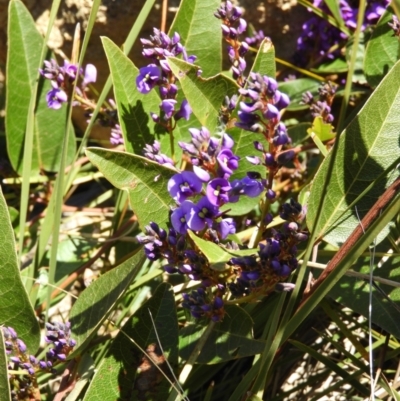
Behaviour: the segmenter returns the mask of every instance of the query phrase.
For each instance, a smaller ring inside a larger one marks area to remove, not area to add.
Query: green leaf
[[[4,372],[0,376],[0,401],[11,401],[11,396],[8,375],[6,374],[8,365],[7,361],[7,357],[5,349],[3,334],[2,330],[0,328],[0,372]]]
[[[217,323],[207,340],[196,362],[203,364],[213,364],[254,355],[261,353],[264,349],[265,343],[262,341],[253,339],[252,330],[253,323],[251,317],[242,309],[235,305],[228,305],[225,307],[226,313],[224,319],[221,323]],[[180,330],[180,357],[186,360],[190,355],[199,339],[202,335],[205,329],[204,323],[190,323]]]
[[[34,89],[38,73],[41,49],[43,45],[43,38],[37,30],[34,21],[23,3],[19,1],[12,1],[9,7],[8,48],[6,82],[7,91],[6,96],[6,116],[5,121],[8,152],[13,168],[22,175],[23,153],[30,97],[35,96]],[[36,112],[35,137],[32,162],[32,171],[37,172],[43,169],[49,171],[57,171],[59,167],[62,149],[62,140],[65,134],[65,125],[67,109],[64,105],[60,111],[47,108],[46,94],[51,88],[50,82],[45,80],[40,91]],[[68,162],[72,161],[75,151],[75,138],[72,133],[68,145]]]
[[[219,122],[219,115],[221,107],[226,96],[230,97],[237,93],[238,87],[234,80],[220,74],[206,79],[197,75],[198,69],[195,65],[187,63],[174,57],[169,57],[168,62],[171,69],[180,82],[183,92],[191,107],[194,114],[202,125],[209,129],[212,135],[215,133]]]
[[[387,24],[392,21],[393,9],[390,6],[381,17],[367,44],[365,56],[364,65],[365,74],[368,82],[372,87],[376,87],[396,62],[399,58],[400,50],[400,43],[397,37],[394,36],[392,28]]]
[[[182,0],[177,13],[169,31],[170,37],[177,31],[179,34],[183,45],[185,46],[188,56],[193,55],[197,56],[196,64],[200,66],[205,76],[210,76],[218,74],[221,70],[222,62],[222,41],[221,20],[214,17],[214,13],[220,6],[220,0]]]
[[[147,144],[152,144],[154,141],[155,122],[150,118],[150,112],[158,113],[159,109],[160,99],[155,90],[150,91],[148,94],[144,95],[139,92],[136,87],[136,79],[139,74],[139,70],[134,65],[128,58],[110,39],[103,37],[102,41],[109,65],[114,87],[114,92],[117,105],[120,124],[124,139],[124,143],[127,151],[137,154],[142,154],[143,147]]]
[[[72,333],[72,338],[77,341],[77,345],[74,350],[74,354],[77,354],[90,340],[96,333],[100,326],[114,308],[119,300],[128,288],[145,259],[144,253],[140,252],[100,277],[84,290],[71,309],[70,318]]]
[[[59,242],[57,252],[57,267],[55,273],[54,280],[55,286],[61,286],[63,281],[89,259],[90,250],[91,252],[93,245],[85,239],[70,237],[68,238]],[[46,285],[48,281],[48,271],[43,269],[39,270],[39,276],[37,281],[41,284],[36,301],[36,305],[45,301],[48,289]],[[42,265],[49,266],[50,256],[50,248],[46,253]]]
[[[400,106],[400,63],[397,63],[378,87],[358,114],[341,135],[336,155],[334,168],[330,177],[322,215],[316,230],[317,236],[323,236],[326,241],[339,247],[351,233],[355,227],[384,191],[397,176],[395,167],[400,161],[399,144],[400,116],[398,112]],[[327,175],[332,152],[330,152],[322,164],[314,179],[308,205],[307,222],[308,228],[312,227],[322,195],[323,184],[328,179]],[[368,189],[367,195],[362,194]],[[357,206],[358,218],[355,210]]]
[[[274,78],[276,77],[275,50],[273,44],[269,38],[265,38],[261,43],[251,70],[253,72],[268,76]]]
[[[239,202],[225,204],[219,209],[224,212],[229,216],[244,216],[250,212],[258,206],[259,200],[262,195],[257,196],[252,198],[245,195],[240,197]],[[252,168],[256,166],[251,165],[246,171],[258,171],[258,169]],[[240,174],[235,174],[231,176],[231,179],[237,179]],[[242,178],[246,175],[244,174],[239,177]]]
[[[178,325],[176,316],[174,295],[170,285],[163,282],[156,290],[153,296],[129,319],[113,342],[108,352],[97,367],[97,371],[85,396],[84,401],[101,400],[105,401],[146,399],[147,400],[167,400],[169,385],[160,373],[135,345],[130,339],[134,341],[143,349],[148,351],[158,342],[151,319],[150,312],[153,319],[166,358],[172,365],[177,363],[178,357]],[[165,364],[158,365],[170,376]],[[163,359],[157,346],[156,355]],[[140,367],[141,373],[137,372]]]
[[[313,126],[309,123],[299,123],[297,124],[292,126],[288,128],[288,134],[292,141],[292,146],[297,146],[301,144],[309,137],[308,130],[309,129]]]
[[[320,116],[319,116],[314,119],[312,126],[308,130],[309,135],[314,134],[322,141],[326,141],[331,139],[335,137],[334,127],[330,124],[324,122],[322,117]]]
[[[116,188],[127,190],[132,208],[137,216],[141,228],[153,221],[160,225],[165,227],[169,219],[170,205],[174,203],[167,189],[167,182],[176,172],[168,168],[162,166],[143,157],[116,151],[105,150],[98,148],[88,148],[85,152],[91,161]]]
[[[0,234],[0,296],[1,300],[0,315],[0,325],[11,326],[17,333],[19,338],[23,340],[31,354],[35,354],[39,346],[40,336],[39,326],[35,314],[24,287],[20,276],[13,230],[12,228],[7,206],[0,185],[0,219],[1,223]]]
[[[333,60],[322,64],[317,67],[319,68],[311,69],[311,71],[319,73],[333,74],[344,73],[348,71],[348,67],[347,62],[342,58],[338,57]]]
[[[211,265],[211,268],[218,271],[223,271],[227,269],[225,265],[233,256],[227,252],[217,245],[209,241],[204,240],[197,236],[190,230],[188,232],[191,239],[192,239]]]
[[[289,97],[291,102],[287,109],[287,110],[291,111],[295,111],[307,109],[310,106],[301,104],[302,98],[304,93],[308,91],[314,95],[318,95],[318,89],[321,83],[319,81],[309,78],[300,78],[298,79],[289,81],[281,83],[279,83],[279,91],[286,93]]]

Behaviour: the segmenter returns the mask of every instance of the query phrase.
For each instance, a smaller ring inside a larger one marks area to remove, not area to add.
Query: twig
[[[165,32],[166,30],[167,14],[168,4],[168,0],[163,0],[162,7],[161,24],[161,31]]]
[[[362,230],[367,230],[379,215],[382,210],[387,206],[396,195],[400,189],[400,176],[383,194],[365,216],[362,220],[362,224],[357,226],[352,233],[332,259],[322,273],[315,282],[309,292],[305,293],[299,308],[300,309],[305,302],[316,290],[328,276],[340,263],[343,258],[351,251],[353,247],[361,237],[364,231]]]

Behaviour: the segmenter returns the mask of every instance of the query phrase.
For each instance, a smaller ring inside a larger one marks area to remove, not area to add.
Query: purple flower
[[[174,112],[174,107],[177,102],[175,99],[163,99],[160,105],[161,110],[164,112],[164,119],[168,120],[169,119],[171,118]]]
[[[179,111],[174,115],[175,120],[177,121],[182,118],[183,118],[187,121],[188,121],[192,112],[192,110],[187,100],[185,99],[184,99],[181,104]]]
[[[140,68],[138,77],[136,79],[136,84],[138,89],[142,94],[146,94],[150,92],[154,88],[158,82],[160,78],[160,70],[155,64],[151,64],[145,67]]]
[[[278,110],[282,110],[282,109],[287,107],[290,103],[290,100],[288,95],[277,90],[275,93],[274,99],[275,105],[278,109]]]
[[[69,77],[70,81],[74,81],[75,80],[78,73],[78,66],[74,64],[67,62],[69,61],[64,60],[64,65],[62,68],[63,72]],[[80,73],[82,72],[81,70]]]
[[[241,278],[246,281],[257,281],[260,277],[260,272],[258,271],[242,271],[241,274]]]
[[[252,197],[256,197],[260,195],[264,189],[264,188],[261,182],[255,179],[249,178],[251,177],[245,176],[241,181],[241,182],[243,186],[243,193],[248,196],[254,198]]]
[[[96,67],[92,64],[87,64],[85,68],[85,71],[83,81],[83,86],[86,86],[87,84],[96,82],[97,76],[97,71]]]
[[[179,233],[185,235],[189,227],[188,222],[191,218],[192,214],[196,213],[195,205],[190,201],[184,201],[179,207],[172,212],[171,217],[171,223],[174,229]]]
[[[203,229],[206,224],[209,227],[211,227],[213,223],[213,220],[218,213],[218,208],[210,202],[206,196],[202,198],[201,198],[199,202],[197,203],[198,213],[198,218],[202,220],[204,224]]]
[[[168,190],[173,199],[180,203],[184,202],[188,197],[195,195],[201,192],[202,186],[202,181],[192,172],[185,171],[183,172],[172,176],[168,182]]]
[[[196,175],[200,180],[204,182],[208,182],[210,179],[210,174],[205,170],[200,167],[193,165],[193,170]]]
[[[224,133],[222,137],[222,139],[221,143],[222,149],[229,149],[233,148],[234,144],[234,141],[228,134]]]
[[[280,116],[278,108],[273,105],[269,103],[268,103],[263,113],[263,114],[265,118],[270,120],[272,119],[276,119]]]
[[[110,142],[111,144],[116,145],[123,144],[124,142],[122,132],[120,125],[116,124],[111,130],[110,137]]]
[[[231,218],[226,218],[219,221],[221,222],[216,223],[215,227],[216,231],[220,234],[221,238],[221,239],[225,239],[228,235],[233,234],[236,232],[236,226],[235,221]]]
[[[48,107],[56,110],[61,108],[63,103],[64,103],[68,101],[68,97],[66,93],[61,89],[53,86],[53,89],[52,89],[47,93],[46,98],[47,103]]]
[[[229,198],[228,194],[231,189],[231,185],[226,179],[222,178],[216,178],[208,183],[206,191],[206,195],[211,204],[216,206],[220,206],[228,202],[229,202]]]
[[[44,60],[44,67],[43,69],[39,69],[41,75],[47,79],[52,80],[56,80],[60,77],[61,81],[63,78],[62,74],[60,74],[60,68],[56,60],[52,59],[50,61],[46,60]]]
[[[232,188],[229,195],[229,200],[232,204],[239,200],[239,196],[244,194],[250,197],[257,197],[263,192],[264,188],[263,184],[259,181],[248,176],[247,176],[240,180],[234,180],[232,183]]]
[[[220,151],[217,157],[218,165],[219,163],[219,169],[221,174],[218,174],[224,178],[228,178],[232,175],[233,171],[237,169],[238,167],[238,161],[240,158],[234,154],[233,153],[230,149],[227,148]]]

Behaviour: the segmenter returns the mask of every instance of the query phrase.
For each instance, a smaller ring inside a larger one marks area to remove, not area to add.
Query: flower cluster
[[[347,39],[347,35],[320,17],[314,16],[304,23],[302,27],[302,34],[297,41],[297,51],[295,57],[295,64],[303,66],[312,65],[327,58],[332,59],[339,55],[339,48],[345,39]],[[389,0],[380,0],[376,1],[368,1],[364,20],[363,29],[376,23],[385,10],[389,3]],[[356,27],[358,10],[358,2],[339,0],[339,7],[345,26],[353,31]],[[314,0],[313,5],[319,8],[326,14],[331,13],[323,0]]]
[[[297,253],[297,244],[307,240],[308,235],[301,230],[301,223],[304,219],[305,213],[301,205],[291,199],[290,203],[285,203],[282,207],[282,211],[280,217],[287,220],[279,231],[274,229],[271,230],[271,236],[259,244],[259,250],[256,256],[236,257],[231,259],[230,263],[237,278],[229,284],[229,288],[234,297],[239,297],[247,296],[251,294],[264,294],[275,289],[276,285],[290,275],[293,270],[297,268],[298,262],[296,257]]]
[[[192,291],[190,294],[186,293],[183,294],[183,299],[182,306],[187,309],[189,309],[192,316],[196,318],[207,317],[216,322],[220,321],[223,317],[225,312],[223,308],[224,304],[222,298],[218,295],[210,297],[206,289],[200,287],[196,290]]]
[[[252,35],[245,38],[246,43],[250,46],[257,48],[260,46],[262,41],[266,38],[265,33],[261,30],[257,31],[255,31]]]
[[[394,35],[394,36],[399,37],[400,37],[400,22],[397,16],[395,15],[393,15],[392,20],[393,21],[387,24],[393,29]]]
[[[233,203],[239,200],[240,195],[245,195],[251,197],[258,197],[264,189],[264,182],[258,179],[251,174],[241,179],[229,180],[234,171],[238,168],[239,157],[233,153],[234,142],[230,136],[224,133],[221,138],[211,137],[209,131],[204,127],[200,129],[189,129],[193,140],[189,143],[178,142],[180,146],[188,157],[193,167],[193,172],[187,171],[173,175],[168,184],[168,189],[172,197],[180,205],[173,212],[171,216],[171,222],[175,230],[183,234],[189,229],[199,232],[205,228],[214,229],[220,239],[225,239],[228,234],[235,232],[234,221],[229,218],[220,218],[222,214],[219,208],[227,203]],[[200,198],[196,204],[188,198]]]
[[[240,89],[240,93],[244,98],[248,98],[246,102],[240,102],[240,109],[238,113],[239,121],[236,126],[249,131],[262,134],[269,144],[269,148],[265,149],[261,142],[255,141],[254,146],[257,151],[262,153],[262,158],[256,157],[246,157],[254,165],[262,164],[268,169],[267,196],[271,201],[275,198],[275,194],[272,189],[272,181],[281,166],[290,162],[295,156],[294,151],[290,149],[284,150],[283,147],[289,144],[290,140],[285,125],[280,121],[281,111],[289,105],[290,101],[288,96],[278,90],[278,85],[275,79],[255,73],[251,73],[246,89]]]
[[[302,103],[310,106],[311,114],[313,118],[321,117],[325,123],[333,123],[334,117],[331,113],[331,106],[336,92],[337,86],[331,82],[327,82],[319,88],[319,99],[315,100],[311,92],[306,92],[303,96]]]
[[[161,146],[160,148],[160,144],[157,140],[155,141],[154,141],[153,145],[146,144],[144,150],[143,148],[143,153],[145,157],[149,159],[157,162],[158,164],[167,166],[171,168],[174,168],[174,164],[173,160],[166,155],[161,153],[160,152]]]
[[[238,38],[246,29],[247,24],[241,17],[242,11],[227,0],[214,15],[222,21],[222,33],[228,44],[228,52],[233,65],[232,72],[240,87],[239,94],[243,100],[240,104],[238,127],[252,132],[261,133],[268,144],[266,149],[260,140],[254,142],[255,149],[263,154],[262,158],[247,157],[252,164],[263,164],[266,168],[266,178],[259,173],[249,172],[242,178],[233,177],[239,166],[240,159],[234,151],[234,139],[223,130],[216,136],[212,136],[206,127],[189,129],[191,136],[190,142],[177,142],[183,152],[185,171],[177,171],[168,181],[167,189],[175,204],[172,208],[167,229],[162,228],[154,221],[145,227],[144,235],[138,237],[138,241],[143,244],[146,256],[152,261],[161,260],[165,271],[170,274],[177,273],[200,282],[199,287],[189,293],[183,294],[182,306],[190,311],[191,315],[196,318],[206,317],[216,322],[221,320],[225,314],[224,303],[230,296],[241,297],[255,292],[256,297],[266,293],[278,283],[285,279],[297,266],[296,245],[307,238],[300,225],[303,212],[294,201],[282,207],[282,217],[287,221],[280,231],[274,230],[268,235],[264,227],[272,221],[272,215],[264,212],[261,231],[266,243],[260,243],[257,256],[232,258],[222,271],[213,266],[189,233],[191,231],[204,240],[226,249],[241,251],[231,235],[236,233],[238,220],[228,217],[229,205],[239,201],[242,196],[257,198],[264,192],[270,201],[274,201],[276,196],[272,188],[277,171],[296,156],[294,150],[288,148],[290,141],[285,125],[281,121],[281,113],[290,103],[289,97],[280,91],[275,79],[252,72],[249,79],[244,78],[245,62],[243,57],[249,48],[247,42],[240,42]],[[183,53],[177,33],[172,39],[156,29],[151,41],[141,40],[146,47],[143,54],[154,62],[141,70],[137,80],[137,87],[143,93],[147,93],[158,85],[162,100],[174,101],[177,90],[174,77],[164,57]],[[238,96],[225,98],[220,115],[221,127],[228,128],[237,104]],[[146,157],[161,164],[173,166],[172,160],[160,152],[160,144],[156,141],[152,146],[146,145],[144,152]],[[166,120],[170,120],[176,111],[168,109],[162,102],[160,106]],[[160,121],[160,116],[153,116],[154,121]]]
[[[245,41],[241,42],[238,37],[247,31],[247,23],[242,17],[242,10],[234,5],[230,1],[226,1],[214,14],[216,18],[221,19],[222,23],[221,27],[223,36],[228,45],[228,56],[232,65],[231,69],[233,77],[242,88],[245,84],[244,72],[246,68],[246,62],[244,58],[245,55],[248,51],[250,45]]]
[[[169,66],[167,61],[167,57],[175,57],[182,55],[184,60],[190,63],[194,63],[196,56],[188,56],[184,47],[180,42],[180,37],[178,33],[175,33],[172,38],[158,29],[154,29],[154,34],[148,39],[141,39],[143,46],[142,55],[151,61],[150,65],[140,68],[139,74],[136,79],[137,90],[143,94],[149,93],[153,88],[158,87],[161,100],[160,106],[161,116],[155,113],[151,113],[151,116],[154,121],[163,125],[170,131],[174,128],[171,124],[172,117],[176,121],[182,118],[189,120],[191,113],[191,109],[186,99],[184,99],[177,110],[176,106],[179,101],[176,100],[178,89],[175,83],[176,79]]]
[[[47,93],[46,98],[48,107],[54,109],[60,109],[63,103],[67,102],[73,84],[78,77],[84,75],[80,86],[75,87],[78,96],[84,99],[86,98],[85,91],[88,84],[96,81],[97,75],[97,71],[94,65],[87,63],[84,73],[82,68],[79,70],[77,65],[64,60],[64,64],[61,68],[53,58],[51,61],[45,60],[44,63],[45,67],[39,71],[44,78],[51,80],[52,89]]]
[[[19,374],[9,373],[9,378],[11,390],[11,395],[13,400],[29,399],[33,396],[37,396],[39,391],[37,386],[36,377],[36,373],[40,371],[55,373],[53,366],[60,361],[65,361],[67,356],[73,349],[76,344],[74,340],[70,338],[70,324],[55,323],[53,324],[48,323],[46,326],[46,335],[45,340],[51,346],[46,354],[46,359],[39,360],[33,355],[29,355],[25,344],[18,336],[15,330],[11,327],[2,327],[3,336],[5,341],[5,347],[8,358],[8,370],[17,372]],[[23,375],[21,370],[27,371]]]
[[[45,78],[51,81],[52,88],[46,95],[47,104],[49,108],[57,110],[61,108],[63,104],[67,102],[69,96],[72,97],[74,106],[81,106],[84,108],[86,117],[90,118],[94,109],[96,108],[96,104],[87,97],[87,88],[90,83],[95,83],[97,78],[97,71],[95,66],[91,64],[87,64],[84,70],[82,68],[78,69],[78,65],[69,62],[64,60],[64,66],[59,66],[56,60],[44,60],[44,68],[40,70],[40,74]],[[123,139],[120,125],[118,123],[118,116],[115,102],[109,98],[109,106],[101,108],[97,117],[97,122],[104,127],[111,127],[110,143],[114,145],[118,145],[123,143]],[[80,77],[82,78],[79,83],[75,88],[75,93],[72,92],[74,82]]]

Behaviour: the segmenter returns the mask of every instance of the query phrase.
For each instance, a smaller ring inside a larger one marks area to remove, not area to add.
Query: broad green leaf
[[[156,354],[160,361],[159,367],[163,369],[169,377],[171,376],[165,363],[160,363],[166,358],[172,366],[178,362],[178,326],[175,307],[174,295],[170,285],[163,282],[156,290],[154,294],[125,324],[113,342],[108,352],[97,367],[97,371],[85,396],[84,401],[96,401],[100,399],[104,401],[127,400],[166,400],[170,385],[166,380],[130,339],[152,355]],[[152,323],[151,315],[164,352],[164,356],[160,352],[155,331]],[[155,352],[150,351],[156,346]]]
[[[36,352],[39,346],[40,336],[39,326],[33,309],[21,280],[17,257],[14,235],[6,203],[0,185],[0,220],[1,224],[0,231],[0,295],[1,302],[0,309],[0,325],[11,326],[17,333],[19,338],[23,340],[32,354]]]
[[[205,76],[210,76],[218,74],[221,70],[222,62],[222,41],[221,20],[217,19],[213,14],[220,6],[220,0],[182,0],[177,13],[169,31],[171,37],[176,31],[180,36],[182,44],[185,46],[188,56],[193,55],[197,56],[195,63],[200,66]]]
[[[134,65],[128,58],[110,39],[103,37],[102,41],[109,65],[114,87],[114,92],[118,110],[118,114],[121,128],[123,134],[126,151],[141,155],[145,144],[152,144],[154,141],[155,122],[150,118],[150,112],[159,113],[160,98],[154,89],[147,94],[141,94],[136,87],[136,79],[139,74],[139,70]]]
[[[265,342],[253,339],[252,329],[253,323],[251,317],[242,309],[235,305],[228,305],[225,307],[226,313],[222,322],[216,324],[212,332],[208,338],[196,362],[203,364],[213,364],[241,358],[258,354],[264,350]],[[192,322],[180,330],[180,356],[186,360],[193,350],[197,342],[202,335],[205,329],[204,322],[194,323]]]
[[[87,148],[86,153],[91,161],[115,187],[128,191],[130,201],[132,208],[137,216],[141,228],[153,221],[164,227],[169,220],[170,205],[174,204],[170,195],[167,189],[167,182],[176,172],[168,168],[162,166],[143,157],[138,156],[121,152],[106,150],[98,148]]]
[[[89,254],[94,244],[80,238],[68,237],[68,238],[59,242],[57,252],[57,268],[55,272],[54,282],[56,286],[60,286],[66,278],[80,267],[89,259]],[[36,305],[45,301],[47,294],[48,270],[41,269],[39,272],[39,276],[37,282],[41,284],[36,301]],[[50,250],[48,250],[44,258],[42,265],[47,266],[49,265],[50,255]]]
[[[384,191],[397,177],[396,166],[400,160],[399,144],[400,118],[398,111],[400,107],[400,63],[397,63],[378,87],[358,114],[341,135],[333,170],[330,177],[323,210],[316,232],[317,236],[323,236],[326,241],[339,247],[351,233],[355,227]],[[312,227],[322,195],[323,184],[328,179],[327,175],[332,152],[330,152],[322,164],[314,179],[309,200],[307,218],[308,228]],[[367,195],[362,193],[369,189]],[[358,218],[355,210],[357,206]]]
[[[219,114],[224,100],[226,96],[230,97],[237,93],[238,87],[236,83],[231,79],[221,74],[206,79],[198,75],[198,67],[173,57],[169,57],[168,62],[171,69],[181,84],[182,90],[190,105],[194,114],[202,125],[209,129],[212,135],[214,135],[219,124]]]
[[[9,384],[8,375],[6,374],[7,370],[8,363],[7,362],[7,357],[5,349],[3,334],[1,328],[0,331],[0,372],[2,372],[0,375],[0,401],[11,401],[11,397]]]
[[[387,24],[392,21],[393,10],[390,6],[381,17],[367,45],[365,54],[364,67],[366,77],[368,82],[372,87],[376,87],[400,57],[400,43],[397,37],[394,36],[392,28]]]
[[[71,309],[70,318],[72,333],[72,337],[77,341],[77,345],[74,350],[74,354],[78,353],[90,340],[96,333],[100,326],[110,313],[115,307],[117,302],[123,295],[131,283],[146,258],[141,251],[112,270],[104,274],[83,291]]]
[[[326,141],[331,139],[335,137],[334,127],[330,124],[324,122],[322,117],[320,116],[319,116],[314,119],[312,127],[311,126],[308,130],[309,135],[314,134],[322,141]]]
[[[251,71],[255,73],[259,73],[262,75],[266,75],[275,79],[276,75],[275,51],[273,44],[269,38],[265,38],[261,43],[255,60],[252,67]]]
[[[224,212],[229,216],[244,216],[257,207],[259,200],[262,195],[252,198],[245,195],[242,195],[237,203],[229,203],[222,206],[220,210]],[[255,167],[251,165],[247,171],[259,171],[259,169],[252,168]],[[237,179],[239,174],[236,174],[231,176],[231,179]],[[242,179],[245,175],[241,175]]]
[[[333,60],[322,64],[317,67],[319,68],[311,69],[311,71],[319,73],[334,74],[340,73],[344,73],[348,71],[348,67],[347,62],[342,58],[338,57]]]
[[[43,45],[43,38],[37,30],[30,14],[21,1],[11,1],[9,10],[8,45],[6,84],[7,89],[6,98],[6,132],[8,153],[13,167],[18,173],[22,173],[24,141],[30,98],[35,95],[34,90],[35,82],[38,76],[41,49]],[[46,94],[51,87],[50,83],[47,79],[41,87],[36,112],[35,137],[32,162],[32,171],[37,172],[41,170],[58,171],[62,149],[62,140],[65,134],[66,109],[65,105],[61,110],[52,110],[47,107]],[[75,138],[72,133],[68,145],[67,162],[71,162],[75,152]]]
[[[301,103],[302,99],[304,93],[308,91],[314,95],[318,95],[318,89],[322,83],[318,81],[310,78],[300,78],[298,79],[279,83],[279,91],[286,93],[289,97],[291,102],[286,110],[292,111],[296,111],[306,109],[310,106]]]
[[[217,245],[209,241],[204,240],[196,235],[190,230],[188,232],[191,239],[192,239],[211,265],[211,268],[218,271],[222,271],[226,270],[226,264],[233,256],[227,252]]]

